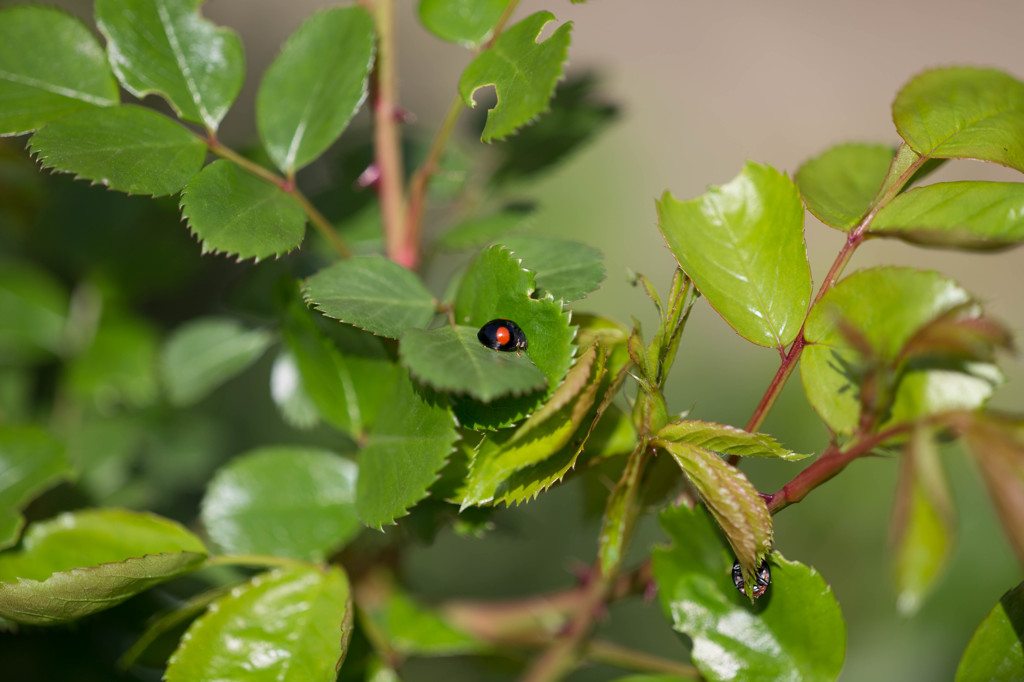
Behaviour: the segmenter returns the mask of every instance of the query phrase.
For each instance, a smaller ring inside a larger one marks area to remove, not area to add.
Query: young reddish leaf
[[[893,157],[894,149],[888,145],[844,144],[832,148],[801,165],[794,178],[804,201],[811,213],[825,224],[846,232],[853,228],[868,210],[887,176]]]
[[[94,108],[74,113],[52,122],[32,136],[29,146],[41,165],[127,193],[160,196],[176,194],[201,170],[206,156],[206,144],[183,126],[152,110],[133,106]]]
[[[526,355],[492,350],[479,342],[477,329],[463,326],[451,327],[446,325],[429,331],[411,328],[402,335],[399,349],[402,363],[418,381],[439,391],[467,395],[486,403],[504,396],[519,396],[546,388],[547,378]]]
[[[691,443],[727,456],[767,457],[795,461],[808,457],[809,455],[796,453],[780,446],[772,437],[765,434],[748,432],[731,426],[697,420],[682,420],[665,425],[658,431],[657,436],[668,441]]]
[[[996,349],[1013,350],[1013,333],[1002,323],[990,317],[982,315],[978,305],[971,303],[956,307],[940,315],[922,327],[907,341],[901,352],[901,357],[910,360],[923,357],[955,357],[991,363]]]
[[[903,451],[890,532],[891,541],[894,546],[893,569],[898,608],[903,615],[910,616],[919,609],[928,593],[933,589],[948,560],[953,543],[954,521],[952,502],[935,444],[926,429],[917,429]]]
[[[389,338],[399,338],[406,329],[426,327],[436,313],[437,303],[416,274],[381,256],[373,255],[340,261],[307,279],[304,288],[305,299],[327,316]]]
[[[1024,448],[1018,427],[994,418],[977,417],[965,432],[965,439],[980,469],[1005,532],[1022,566],[1024,566]]]
[[[812,682],[837,679],[845,656],[846,629],[840,609],[830,587],[816,570],[773,553],[770,563],[772,581],[767,593],[754,604],[736,590],[730,576],[733,559],[720,537],[709,514],[703,508],[680,507],[662,512],[660,522],[673,544],[654,549],[652,567],[660,601],[674,628],[692,639],[692,659],[707,681],[746,680],[786,680]]]
[[[992,161],[1024,172],[1024,83],[1000,71],[967,67],[950,67],[930,70],[919,74],[903,87],[893,104],[893,118],[900,136],[921,156],[948,158],[968,158]]]
[[[772,519],[763,499],[742,472],[726,463],[715,453],[702,447],[684,442],[672,442],[659,438],[652,440],[652,445],[663,449],[670,454],[691,481],[703,501],[725,534],[747,577],[756,575],[757,568],[771,550],[773,533]]]
[[[1005,594],[978,627],[971,639],[958,666],[955,682],[1015,682],[1024,678],[1024,645],[1020,634],[1024,626],[1024,582]]]
[[[510,0],[419,0],[419,17],[424,26],[441,39],[470,48],[476,48],[486,41],[491,35],[495,25],[508,5]]]
[[[38,427],[6,425],[0,427],[0,550],[16,544],[25,521],[19,510],[38,494],[62,481],[72,477],[74,473],[67,460],[64,445]]]
[[[97,25],[108,41],[107,49],[111,65],[125,89],[140,99],[152,93],[165,98],[182,119],[203,125],[212,132],[216,129],[241,89],[244,76],[245,59],[241,40],[233,31],[217,26],[201,17],[197,11],[204,0],[96,0],[95,11]]]
[[[1020,183],[967,181],[939,183],[913,189],[896,197],[892,202],[882,208],[871,223],[869,233],[878,236],[899,238],[909,242],[932,246],[978,250],[1005,248],[1024,241],[1024,186]]]
[[[424,498],[446,463],[458,438],[455,420],[447,406],[420,394],[407,373],[399,378],[388,408],[380,414],[359,457],[360,472],[357,484],[356,505],[360,519],[370,527],[382,529],[385,524],[392,524],[396,518],[405,515],[411,507]]]
[[[192,623],[169,662],[164,679],[168,682],[187,682],[237,679],[240,671],[245,670],[245,679],[251,682],[334,682],[346,653],[353,628],[353,614],[348,580],[340,569],[298,565],[261,574],[214,602],[205,614]]]
[[[298,248],[304,238],[306,218],[302,207],[290,196],[273,183],[245,172],[234,163],[224,160],[218,160],[204,168],[186,187],[182,195],[181,206],[182,214],[192,231],[201,241],[203,253],[219,252],[242,259],[252,258],[258,261],[271,256],[278,256]]]
[[[869,343],[874,361],[888,363],[893,372],[902,349],[920,329],[947,312],[972,302],[969,294],[954,282],[934,272],[917,271],[911,268],[881,267],[857,272],[842,280],[818,302],[808,317],[804,335],[808,343],[801,358],[801,378],[810,403],[835,432],[849,433],[860,423],[862,403],[857,369],[864,358],[856,349],[846,328],[853,329]],[[902,422],[948,409],[974,409],[985,402],[1001,378],[993,364],[961,362],[941,367],[905,367],[882,425]]]
[[[466,106],[475,107],[474,93],[481,87],[495,86],[498,102],[488,113],[481,140],[487,142],[503,139],[548,110],[557,82],[561,79],[570,41],[571,22],[560,25],[544,42],[536,42],[545,24],[555,20],[554,14],[541,10],[504,31],[490,48],[481,53],[464,71],[459,83],[459,91]]]
[[[258,92],[256,105],[259,134],[268,154],[281,171],[290,176],[322,154],[340,135],[366,97],[369,73],[373,63],[375,34],[373,18],[361,6],[327,8],[314,14],[288,39],[277,57],[265,73]]]
[[[0,10],[0,102],[0,136],[18,135],[38,129],[47,123],[73,112],[98,106],[104,107],[119,104],[119,93],[102,48],[97,40],[82,22],[57,8],[23,5]]]
[[[789,178],[770,167],[748,162],[739,176],[726,185],[715,187],[696,199],[680,202],[666,191],[658,203],[659,227],[679,265],[712,306],[741,336],[760,345],[782,349],[795,339],[803,321],[810,298],[811,282],[803,234],[803,207],[796,187]]]
[[[21,549],[0,554],[0,617],[24,623],[43,625],[65,623],[111,607],[155,585],[194,570],[205,560],[206,551],[199,539],[175,522],[149,514],[113,509],[66,513],[49,521],[34,524],[25,535]]]
[[[280,446],[257,449],[241,455],[220,470],[210,483],[202,502],[202,521],[211,539],[227,552],[239,554],[262,554],[308,560],[322,560],[356,535],[361,528],[354,509],[357,464],[332,452],[294,446]]]

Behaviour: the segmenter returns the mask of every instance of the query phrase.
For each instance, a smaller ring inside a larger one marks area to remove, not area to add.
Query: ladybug
[[[771,581],[771,575],[769,566],[766,558],[758,568],[756,583],[752,591],[752,595],[754,599],[761,597],[766,591]],[[742,594],[746,595],[743,572],[738,560],[732,565],[732,576],[735,587]]]
[[[480,342],[485,346],[494,350],[509,352],[524,350],[527,348],[527,340],[523,331],[515,322],[505,319],[495,319],[488,322],[480,328],[477,335]]]

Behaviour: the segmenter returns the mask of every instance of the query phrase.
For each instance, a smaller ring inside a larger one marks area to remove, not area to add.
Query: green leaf
[[[569,443],[571,438],[590,411],[605,373],[605,352],[596,346],[590,346],[578,359],[563,382],[544,405],[510,435],[506,433],[485,438],[473,454],[465,487],[460,493],[460,502],[463,507],[488,503],[507,494],[516,495],[516,490],[523,482],[514,482],[511,489],[505,483],[516,472],[545,461]]]
[[[907,617],[917,612],[929,592],[933,589],[942,570],[946,564],[952,548],[954,531],[954,515],[951,497],[932,437],[925,429],[916,429],[903,451],[890,533],[895,547],[893,559],[893,570],[898,610]]]
[[[480,248],[492,243],[498,238],[507,234],[525,230],[533,222],[532,217],[536,210],[533,204],[510,204],[493,213],[465,220],[446,232],[434,244],[439,249],[453,251]]]
[[[290,306],[284,330],[284,340],[296,363],[297,374],[294,378],[315,407],[314,418],[317,413],[337,428],[357,438],[361,438],[392,391],[397,370],[380,340],[368,333],[346,326],[336,325],[337,343],[321,332],[310,313],[300,302]]]
[[[306,429],[314,427],[319,423],[321,415],[316,405],[305,387],[296,357],[289,349],[283,348],[278,354],[271,369],[270,384],[271,397],[287,423],[298,429]]]
[[[442,656],[461,655],[484,652],[490,649],[488,645],[460,629],[440,614],[419,604],[410,596],[381,580],[381,585],[373,585],[374,591],[366,590],[370,597],[360,603],[365,615],[372,623],[375,636],[383,639],[389,649],[403,656]]]
[[[680,202],[666,192],[658,203],[659,227],[680,266],[712,306],[740,335],[757,344],[782,349],[795,339],[803,321],[810,298],[811,282],[803,235],[803,208],[795,185],[783,174],[770,167],[748,162],[739,176],[728,184],[712,188],[696,199]]]
[[[992,249],[1013,245],[1024,240],[1024,184],[1015,183],[968,181],[935,184],[913,189],[899,196],[880,210],[870,225],[870,234],[880,236],[892,236],[923,245],[959,248]]]
[[[742,472],[728,464],[712,451],[686,442],[672,442],[655,438],[651,443],[656,447],[660,447],[670,454],[690,480],[712,515],[723,531],[743,569],[746,576],[753,576],[761,563],[771,550],[773,535],[772,519],[764,500]]]
[[[970,641],[957,669],[955,682],[1012,682],[1024,678],[1024,644],[1020,634],[1024,629],[1024,582],[1005,594],[979,626]]]
[[[597,289],[605,277],[602,252],[594,247],[577,242],[539,235],[519,235],[502,238],[501,243],[522,260],[523,266],[534,273],[538,291],[550,294],[556,299],[571,301],[583,298]]]
[[[34,524],[24,536],[21,550],[0,553],[0,616],[22,623],[48,625],[68,622],[113,606],[159,583],[194,570],[204,561],[207,552],[198,538],[176,523],[150,514],[112,509],[66,513],[49,521]]]
[[[258,131],[267,153],[278,167],[289,177],[322,154],[340,135],[366,97],[369,73],[374,60],[375,27],[372,17],[364,8],[354,6],[325,9],[314,14],[288,39],[281,52],[267,70],[260,85],[256,103]]]
[[[192,623],[167,668],[164,679],[168,682],[187,682],[236,679],[243,669],[247,682],[334,682],[347,650],[352,631],[352,611],[349,585],[345,574],[336,567],[296,566],[261,574],[216,601],[205,614]]]
[[[33,361],[39,358],[58,354],[62,349],[65,324],[68,308],[68,297],[59,282],[46,271],[31,266],[25,262],[0,262],[0,318],[4,321],[0,328],[0,364],[5,365]]]
[[[475,107],[474,93],[481,87],[495,86],[498,102],[489,112],[481,138],[485,142],[503,139],[547,110],[557,82],[561,79],[570,41],[571,21],[561,25],[543,42],[536,42],[544,26],[556,18],[548,11],[541,11],[530,16],[504,31],[490,48],[481,53],[464,71],[459,83],[459,91],[466,106]]]
[[[435,317],[437,302],[414,273],[378,254],[340,261],[307,279],[304,288],[306,300],[327,316],[389,338],[399,338],[406,329],[424,327]]]
[[[197,10],[204,0],[96,0],[95,11],[97,25],[107,39],[110,63],[124,88],[140,99],[154,93],[166,99],[181,119],[204,125],[211,132],[216,129],[241,89],[244,76],[245,59],[241,40],[232,30],[219,27],[201,17]]]
[[[667,424],[656,433],[657,437],[670,441],[690,443],[726,456],[768,457],[792,461],[797,461],[810,456],[793,452],[779,445],[775,439],[765,434],[748,432],[732,426],[697,420],[682,420]]]
[[[369,526],[380,529],[406,513],[412,506],[425,497],[447,461],[458,438],[455,421],[447,406],[432,401],[418,393],[411,379],[403,373],[388,404],[389,408],[380,414],[359,457],[360,472],[357,484],[356,505],[360,519]]]
[[[494,27],[508,5],[510,0],[419,0],[419,19],[427,29],[443,40],[471,48],[478,47],[491,37]]]
[[[72,112],[97,106],[111,106],[119,103],[119,93],[102,47],[89,30],[81,21],[56,8],[24,5],[6,8],[0,12],[0,103],[0,136],[27,133]]]
[[[801,165],[794,178],[805,203],[812,214],[825,224],[847,232],[856,225],[868,210],[887,176],[894,152],[891,146],[874,144],[844,144],[832,148]]]
[[[161,355],[161,367],[163,379],[172,403],[181,406],[196,402],[225,382],[243,371],[261,356],[272,341],[271,334],[262,330],[248,330],[236,321],[225,318],[205,318],[190,322],[177,329],[166,342]]]
[[[730,574],[733,558],[724,546],[709,515],[701,508],[678,507],[661,513],[661,524],[672,540],[672,546],[654,549],[652,566],[660,600],[675,629],[693,639],[692,660],[709,682],[721,680],[836,680],[845,656],[845,624],[831,589],[813,568],[783,559],[777,552],[771,558],[772,583],[766,594],[753,604],[734,588]]]
[[[900,136],[921,156],[947,158],[969,158],[990,161],[1024,171],[1024,84],[1001,71],[965,67],[951,67],[930,70],[918,75],[903,87],[893,103],[893,118]]]
[[[147,619],[144,632],[118,660],[118,667],[125,670],[134,665],[162,668],[166,666],[167,660],[185,632],[189,624],[204,612],[212,602],[226,594],[231,587],[227,585],[207,590],[190,598],[181,605],[155,613]]]
[[[220,469],[208,487],[202,503],[202,521],[211,539],[226,552],[238,554],[262,554],[314,561],[322,560],[354,537],[361,528],[355,513],[355,487],[358,467],[352,462],[328,451],[295,446],[263,447],[242,455]]]
[[[101,412],[109,413],[123,406],[142,408],[152,404],[157,398],[159,385],[157,373],[158,339],[157,332],[142,319],[108,313],[102,319],[90,346],[67,365],[67,385],[74,395],[95,405]]]
[[[477,338],[477,329],[463,326],[453,327],[446,326],[431,330],[409,329],[402,336],[399,348],[402,363],[418,381],[440,391],[468,395],[486,403],[506,395],[520,395],[545,388],[547,380],[543,373],[526,357],[519,354],[496,351],[483,346]]]
[[[599,96],[605,90],[594,73],[584,73],[568,77],[565,81],[558,84],[550,111],[532,125],[519,131],[513,144],[500,145],[496,149],[500,159],[491,177],[491,182],[496,185],[533,182],[583,147],[617,119],[619,113],[616,106],[600,101]]]
[[[0,550],[9,547],[17,542],[25,521],[19,510],[36,496],[61,481],[70,479],[74,473],[67,460],[64,445],[41,429],[29,426],[8,426],[0,426]]]
[[[455,323],[478,328],[492,319],[508,319],[517,323],[526,335],[528,346],[525,352],[548,379],[549,393],[558,386],[570,366],[574,349],[572,345],[574,330],[569,324],[569,315],[563,311],[561,302],[555,301],[549,294],[540,298],[531,297],[535,289],[532,273],[523,269],[518,258],[501,246],[493,246],[483,251],[473,262],[462,279],[454,304]],[[517,421],[536,409],[544,401],[544,394],[498,399],[485,405],[467,400],[456,402],[460,423],[469,428],[494,428]]]
[[[249,174],[230,161],[220,160],[209,165],[190,181],[183,192],[181,203],[182,214],[191,229],[201,242],[203,253],[220,252],[243,259],[252,258],[258,261],[271,256],[278,256],[297,248],[302,241],[305,231],[305,213],[300,205],[280,188],[264,179]]]
[[[154,111],[133,105],[107,108],[92,108],[70,114],[49,124],[32,136],[29,146],[32,153],[36,154],[41,165],[127,193],[160,196],[177,194],[202,167],[206,156],[206,145],[186,128]]]
[[[904,347],[919,329],[951,310],[971,302],[969,294],[952,281],[934,272],[919,271],[909,268],[885,267],[859,271],[842,280],[818,302],[808,317],[804,335],[808,343],[802,355],[800,370],[805,391],[811,404],[833,431],[850,434],[860,421],[861,397],[856,369],[862,361],[862,356],[844,330],[844,325],[850,325],[862,335],[879,362],[894,362]],[[974,409],[986,401],[1000,377],[991,364],[961,361],[942,366],[909,364],[902,370],[887,416],[879,427],[950,409]]]

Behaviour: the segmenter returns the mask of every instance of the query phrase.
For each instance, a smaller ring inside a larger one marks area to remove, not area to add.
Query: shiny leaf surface
[[[659,587],[659,599],[675,629],[693,639],[692,659],[707,681],[757,679],[805,681],[836,680],[845,656],[845,623],[831,589],[815,569],[783,559],[776,552],[771,559],[772,582],[765,595],[753,604],[734,588],[730,574],[733,558],[721,540],[709,515],[701,508],[678,507],[661,513],[661,523],[673,544],[654,550],[652,571]]]
[[[197,11],[204,0],[96,0],[95,9],[96,23],[107,39],[110,64],[124,88],[140,99],[154,93],[167,100],[181,118],[215,130],[240,91],[244,76],[245,59],[241,40],[233,31],[217,26],[201,17]]]
[[[361,528],[355,513],[355,484],[358,470],[356,464],[331,452],[295,446],[265,447],[242,455],[219,470],[208,487],[202,503],[202,521],[211,539],[226,552],[238,554],[262,554],[308,560],[322,560],[357,534]]]
[[[930,70],[917,75],[902,88],[893,104],[893,119],[900,135],[918,153],[924,156],[946,158],[968,158],[992,161],[1024,172],[1024,83],[1000,71],[967,67],[950,67]]]
[[[288,40],[263,77],[257,97],[257,127],[266,151],[280,170],[289,176],[318,157],[337,139],[366,97],[368,76],[373,63],[375,34],[373,21],[369,13],[360,6],[328,8],[313,14]]]
[[[21,548],[0,554],[0,616],[19,622],[40,625],[64,623],[111,607],[152,586],[196,569],[205,560],[206,552],[200,540],[176,523],[150,514],[114,509],[101,509],[67,513],[48,521],[35,524],[25,534]]]
[[[881,236],[892,236],[925,245],[983,249],[1006,247],[1024,241],[1024,183],[974,182],[938,183],[914,189],[900,195],[879,211],[870,226],[870,233]]]
[[[214,602],[205,614],[192,623],[170,661],[164,679],[168,682],[188,682],[237,679],[240,670],[245,670],[245,679],[254,682],[333,682],[347,650],[353,620],[348,579],[337,567],[296,566],[261,574]]]
[[[811,281],[803,235],[803,208],[796,187],[789,178],[770,167],[748,162],[739,176],[726,185],[715,187],[694,200],[679,201],[666,192],[658,203],[659,227],[679,265],[718,313],[742,336],[759,345],[782,348],[794,340],[803,320],[810,297]]]

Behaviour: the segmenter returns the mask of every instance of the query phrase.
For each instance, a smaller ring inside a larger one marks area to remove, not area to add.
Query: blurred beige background
[[[992,66],[1024,79],[1024,3],[1020,0],[919,0],[682,2],[678,0],[594,0],[578,6],[564,0],[524,0],[516,16],[547,8],[561,21],[574,21],[569,72],[596,69],[605,77],[605,97],[623,108],[620,120],[597,141],[522,194],[542,202],[541,227],[554,233],[585,239],[605,251],[608,274],[604,289],[576,308],[599,310],[627,323],[631,314],[650,324],[654,318],[646,297],[626,284],[626,267],[646,273],[664,290],[674,265],[657,231],[654,199],[667,189],[683,200],[734,177],[748,158],[793,173],[803,161],[838,143],[861,141],[897,144],[889,107],[900,86],[923,68],[955,64]],[[885,535],[895,469],[893,460],[858,461],[841,477],[777,519],[778,546],[789,556],[817,565],[834,586],[849,624],[849,652],[844,681],[949,679],[971,632],[1003,592],[1020,580],[1020,570],[1006,549],[969,466],[952,457],[956,497],[965,509],[955,561],[932,603],[909,622],[896,616],[887,580]],[[737,424],[745,422],[778,364],[777,354],[742,341],[702,303],[693,316],[672,383],[670,408]],[[856,254],[851,269],[883,262],[937,269],[962,282],[1020,334],[1024,329],[1024,250],[977,256],[918,249],[888,242],[872,242]],[[245,89],[225,123],[225,137],[239,143],[254,139],[252,104],[258,79],[280,45],[312,10],[332,3],[309,0],[209,0],[203,13],[241,33],[250,60]],[[471,57],[465,50],[439,42],[416,24],[414,0],[399,0],[401,103],[425,130],[437,125],[454,92],[458,76]],[[768,422],[792,448],[820,450],[826,438],[803,401],[795,378],[778,407],[797,415]],[[842,242],[841,235],[807,216],[806,233],[813,272],[819,281]],[[1014,171],[970,162],[953,162],[934,179],[1022,179]],[[1024,369],[1016,359],[1004,363],[1012,382],[996,398],[997,406],[1024,409]],[[87,18],[91,13],[91,1],[69,0],[58,3]],[[792,474],[768,474],[758,483],[769,490]]]

